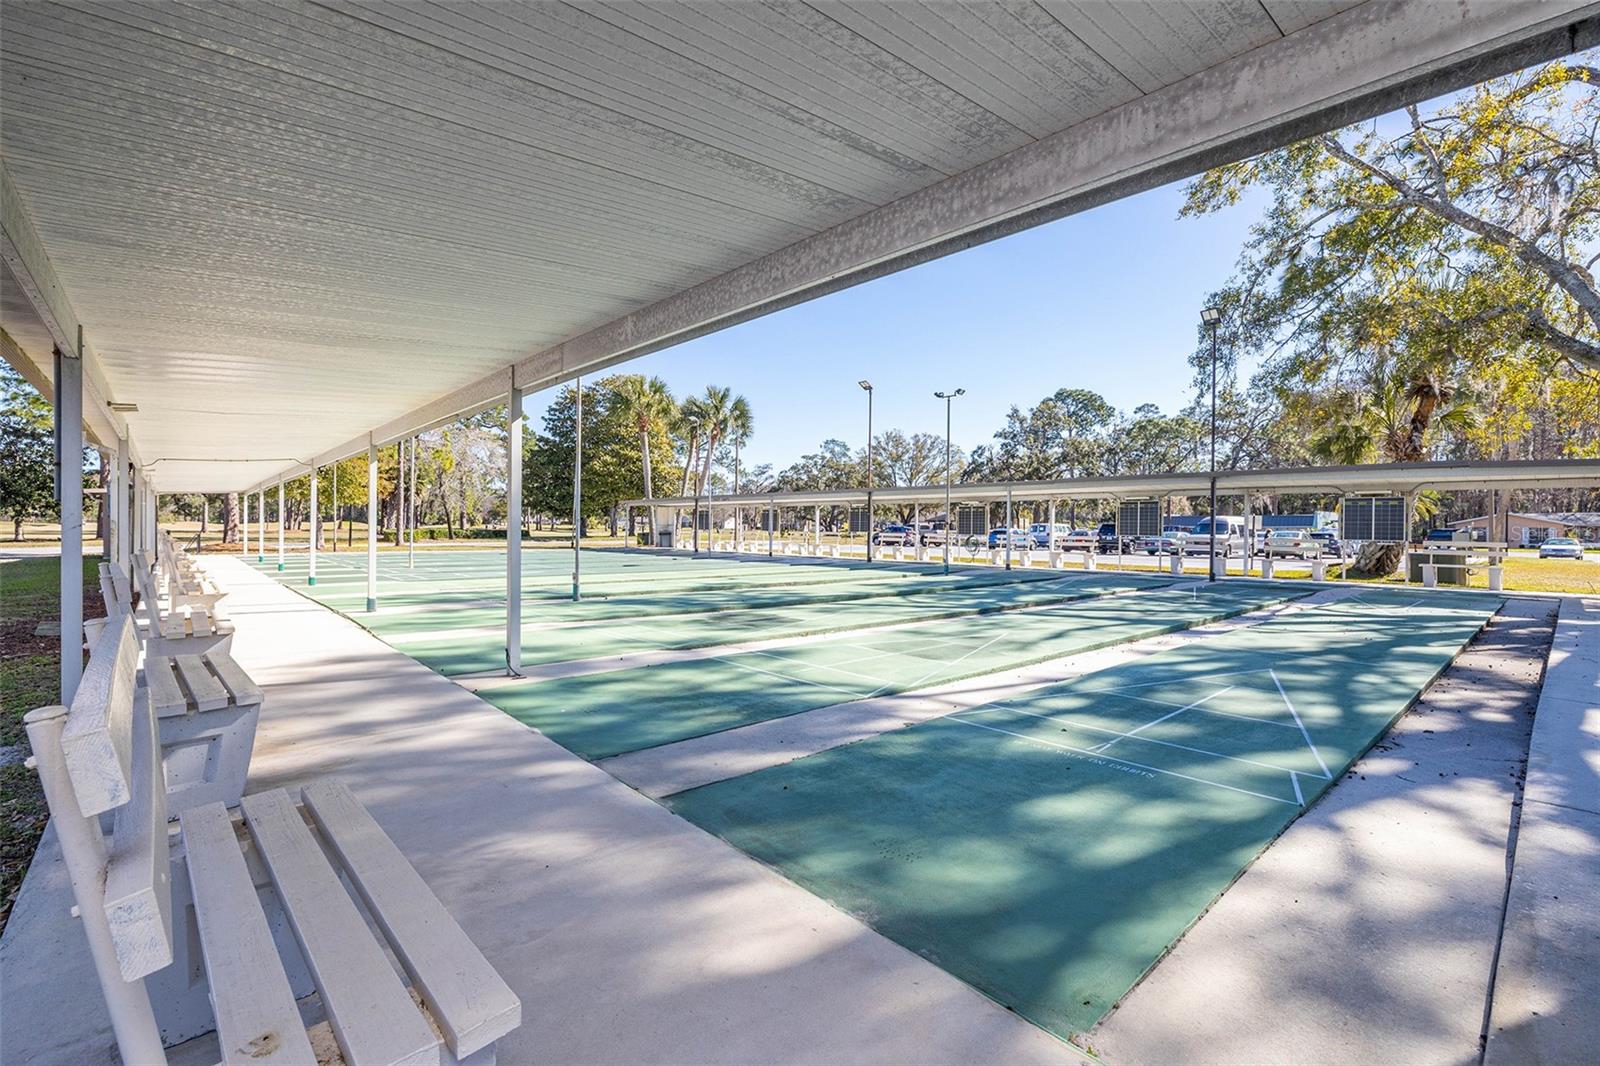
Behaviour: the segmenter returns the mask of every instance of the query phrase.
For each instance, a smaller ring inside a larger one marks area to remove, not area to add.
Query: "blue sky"
[[[1012,404],[1030,406],[1062,386],[1094,389],[1123,411],[1152,402],[1170,412],[1183,405],[1190,372],[1186,364],[1204,297],[1229,277],[1249,227],[1265,204],[1265,195],[1208,218],[1178,220],[1183,185],[1173,184],[968,250],[643,357],[617,370],[660,375],[681,399],[715,381],[748,396],[756,420],[746,462],[783,468],[830,436],[864,446],[867,402],[856,382],[865,377],[875,385],[874,428],[943,433],[944,405],[932,396],[935,390],[964,387],[953,412],[953,439],[966,450],[989,440]],[[552,392],[529,396],[530,417],[536,427]]]

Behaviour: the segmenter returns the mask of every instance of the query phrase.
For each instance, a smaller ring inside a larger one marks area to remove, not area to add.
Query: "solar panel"
[[[1366,496],[1362,497],[1345,497],[1342,503],[1340,517],[1341,539],[1348,540],[1402,543],[1408,540],[1405,499],[1397,496]]]
[[[958,505],[956,509],[957,526],[956,531],[958,536],[981,535],[987,533],[987,508],[980,505]]]
[[[1121,503],[1118,512],[1118,534],[1124,537],[1135,536],[1159,536],[1162,532],[1161,502],[1154,500],[1134,500]]]

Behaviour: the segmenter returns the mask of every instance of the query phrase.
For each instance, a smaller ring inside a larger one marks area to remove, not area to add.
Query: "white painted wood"
[[[133,696],[136,682],[138,648],[131,617],[124,616],[107,624],[94,648],[61,735],[63,754],[82,813],[88,816],[105,812],[128,802],[132,796]]]
[[[106,871],[103,905],[124,981],[138,980],[172,962],[171,888],[166,795],[155,716],[142,689],[136,699],[129,693],[133,723],[131,797],[127,803],[116,808]]]
[[[202,712],[225,708],[229,703],[229,693],[222,683],[212,675],[205,660],[200,655],[181,655],[173,657],[172,661],[195,709]]]
[[[152,709],[158,718],[185,715],[189,708],[188,701],[174,674],[174,659],[167,656],[147,657],[144,675]]]
[[[226,652],[212,651],[205,655],[207,665],[217,678],[227,689],[233,702],[240,705],[258,704],[262,702],[262,691]]]
[[[201,947],[215,1016],[222,1061],[228,1064],[303,1064],[315,1061],[296,1003],[240,849],[233,822],[221,804],[213,803],[180,814]]]
[[[326,1008],[332,1029],[347,1061],[354,1063],[417,1064],[439,1062],[439,1039],[421,1015],[288,796],[282,789],[244,797],[240,806],[289,918]]]
[[[382,829],[342,782],[326,778],[304,787],[303,800],[329,845],[339,857],[351,881],[384,932],[444,1034],[447,1045],[458,1058],[471,1055],[517,1027],[521,1021],[521,1003]]]
[[[98,815],[84,815],[63,755],[61,736],[69,711],[65,706],[37,708],[26,715],[25,726],[51,815],[51,823],[58,842],[97,977],[123,1061],[164,1066],[165,1056],[149,997],[142,982],[132,983],[123,980],[103,904],[107,851]]]

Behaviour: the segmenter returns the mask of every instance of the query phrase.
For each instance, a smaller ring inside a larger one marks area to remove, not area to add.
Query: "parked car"
[[[1562,537],[1545,539],[1539,546],[1539,558],[1561,558],[1584,559],[1584,546],[1574,538]]]
[[[1061,550],[1070,551],[1093,551],[1095,544],[1095,535],[1086,528],[1070,529],[1064,538],[1058,538],[1057,545]]]
[[[1098,552],[1105,554],[1124,552],[1132,550],[1134,545],[1134,538],[1125,536],[1119,538],[1116,522],[1103,522],[1098,528],[1096,535],[1096,548]]]
[[[1150,555],[1175,553],[1182,550],[1184,542],[1190,534],[1189,526],[1169,526],[1158,536],[1146,536],[1139,538],[1135,545],[1136,549],[1144,551]]]
[[[915,546],[918,542],[918,533],[914,528],[908,525],[897,523],[891,523],[884,526],[872,536],[873,544],[881,546]]]
[[[1246,526],[1242,517],[1218,515],[1216,519],[1216,547],[1225,555],[1243,554]],[[1184,554],[1207,554],[1210,549],[1211,537],[1211,518],[1207,516],[1198,522],[1186,538],[1183,547]]]
[[[1265,551],[1268,556],[1277,558],[1290,557],[1309,559],[1318,557],[1322,551],[1322,545],[1311,536],[1310,532],[1302,529],[1275,529],[1270,531],[1265,543]]]
[[[1032,538],[1028,531],[1018,528],[1012,528],[1008,530],[1004,527],[996,527],[989,532],[987,542],[990,549],[1004,548],[1007,544],[1007,537],[1009,532],[1010,547],[1014,549],[1029,548],[1032,544]]]
[[[1052,540],[1055,546],[1059,547],[1072,531],[1069,525],[1060,523],[1055,524],[1053,528],[1047,523],[1034,523],[1028,528],[1032,546],[1039,548],[1052,548]]]
[[[1457,541],[1457,530],[1445,528],[1437,528],[1429,531],[1422,540],[1425,545],[1449,544]]]
[[[1331,529],[1313,530],[1310,535],[1321,545],[1323,555],[1337,557],[1341,555],[1342,546],[1336,532]]]

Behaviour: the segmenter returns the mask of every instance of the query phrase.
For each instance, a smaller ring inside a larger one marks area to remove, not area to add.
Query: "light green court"
[[[1378,591],[1277,618],[1065,683],[680,794],[667,802],[675,809],[1064,1039],[1089,1028],[1117,1001],[1264,848],[1378,739],[1489,618],[1499,597]],[[1132,605],[1172,594],[1156,591],[1114,600]],[[1058,610],[1100,610],[1102,603]]]
[[[1139,591],[1002,614],[968,615],[883,633],[866,630],[786,647],[488,689],[481,696],[576,753],[598,759],[845,702],[936,685],[1173,631],[1306,595],[1309,587],[1261,582],[1228,582],[1201,588]]]

